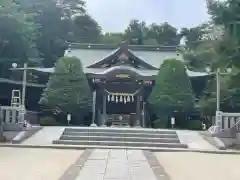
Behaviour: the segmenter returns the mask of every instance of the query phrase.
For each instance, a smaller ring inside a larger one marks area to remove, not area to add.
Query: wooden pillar
[[[106,93],[103,93],[103,113],[102,124],[100,125],[105,125],[106,121],[106,107],[107,103],[106,105],[107,101],[107,98]]]
[[[140,118],[141,114],[140,109],[141,104],[140,103],[140,97],[138,94],[136,97],[137,100],[136,105],[136,122],[135,126],[138,127],[140,127]]]

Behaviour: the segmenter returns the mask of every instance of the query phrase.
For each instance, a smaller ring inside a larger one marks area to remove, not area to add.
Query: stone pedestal
[[[235,143],[239,145],[240,145],[240,133],[236,133],[236,142]]]
[[[135,127],[137,128],[141,128],[140,121],[139,119],[136,119],[136,122]]]
[[[6,137],[2,135],[0,135],[0,142],[6,142]]]
[[[97,127],[97,124],[91,124],[90,127]]]

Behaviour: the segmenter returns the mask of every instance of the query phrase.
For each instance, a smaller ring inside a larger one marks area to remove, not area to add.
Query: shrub
[[[149,102],[155,114],[159,116],[165,115],[169,116],[176,112],[187,112],[193,109],[194,105],[194,96],[191,83],[185,68],[184,63],[178,60],[174,59],[166,59],[161,66],[155,81],[155,85],[151,94],[149,98]]]
[[[158,119],[154,121],[154,128],[167,128],[168,126],[168,119]]]
[[[202,121],[198,120],[189,120],[188,123],[188,129],[193,130],[202,130]]]
[[[39,124],[42,126],[58,126],[59,124],[54,117],[50,116],[44,116],[46,117],[41,117],[39,121]]]
[[[86,110],[88,113],[91,109],[92,99],[91,90],[88,83],[87,79],[83,71],[81,61],[74,57],[63,57],[58,60],[54,69],[54,73],[50,77],[46,87],[39,102],[43,107],[49,109],[54,109],[58,108],[61,111],[65,113],[71,113],[72,115],[85,114]]]

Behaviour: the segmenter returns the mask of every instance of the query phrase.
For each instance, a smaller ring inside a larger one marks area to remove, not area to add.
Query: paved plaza
[[[221,180],[239,180],[240,174],[238,167],[240,166],[240,155],[220,154],[212,154],[188,152],[155,152],[136,150],[117,150],[103,149],[87,150],[83,151],[79,150],[67,150],[15,148],[8,148],[0,147],[0,179],[3,180],[147,180],[204,180],[210,180],[214,179]]]
[[[3,180],[147,180],[157,180],[157,179],[142,150],[113,150],[105,149],[87,150],[84,152],[77,150],[63,150],[41,149],[13,148],[0,148],[0,179]]]

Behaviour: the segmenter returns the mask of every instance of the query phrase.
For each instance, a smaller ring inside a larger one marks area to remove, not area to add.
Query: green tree
[[[101,36],[101,43],[106,44],[119,44],[124,41],[124,34],[122,33],[105,33],[105,34]]]
[[[209,77],[209,79],[206,85],[206,87],[198,103],[197,102],[197,107],[200,111],[202,115],[207,116],[213,116],[215,115],[217,99],[216,101],[216,78],[214,75],[213,77]],[[223,111],[222,107],[223,108],[227,108],[225,107],[228,106],[229,100],[231,96],[230,91],[228,91],[230,81],[230,77],[226,76],[220,76],[220,82],[221,86],[220,93],[220,106]]]
[[[154,112],[159,116],[165,115],[168,116],[172,115],[175,111],[180,112],[187,112],[192,110],[194,105],[194,97],[191,83],[183,63],[181,61],[174,59],[165,60],[161,66],[155,82],[155,86],[150,96],[149,100],[150,104],[154,107]]]
[[[180,35],[181,34],[185,39],[185,44],[186,44],[188,48],[194,49],[195,48],[200,44],[204,34],[205,34],[205,33],[201,26],[196,26],[198,27],[189,28],[185,28],[181,29]]]
[[[36,40],[36,25],[32,21],[33,14],[25,12],[22,4],[18,1],[6,0],[2,0],[4,1],[0,1],[0,76],[8,78],[10,75],[9,69],[13,61],[19,64],[23,64],[24,61],[27,61],[33,58],[38,57],[38,53],[36,49],[35,38]]]
[[[217,61],[218,55],[216,51],[216,43],[218,42],[210,41],[205,41],[201,43],[198,46],[193,49],[189,49],[187,48],[182,51],[183,58],[188,68],[189,69],[195,71],[200,71],[204,72],[207,66],[208,67],[212,67],[215,62]]]
[[[131,20],[126,30],[125,31],[125,38],[130,44],[143,45],[143,42],[146,37],[148,31],[148,27],[147,27],[145,22],[143,21],[135,20]]]
[[[230,65],[240,67],[239,59],[240,55],[239,49],[240,45],[240,10],[239,1],[237,0],[230,0],[222,1],[208,0],[207,2],[209,14],[210,14],[215,24],[223,26],[225,31],[224,34],[225,37],[223,42],[221,44],[218,52],[225,60],[230,61]]]
[[[147,37],[152,39],[156,39],[158,43],[158,44],[163,45],[171,46],[175,46],[179,45],[180,41],[180,37],[177,31],[177,29],[166,22],[159,25],[154,23],[149,26],[148,28]]]
[[[90,88],[82,68],[80,60],[74,57],[65,57],[58,60],[55,68],[55,72],[51,76],[48,83],[46,88],[43,93],[39,103],[44,106],[50,109],[55,109],[56,107],[60,108],[62,112],[67,113],[71,113],[76,116],[81,116],[88,112],[91,105],[92,100],[91,95]]]
[[[73,20],[73,41],[81,42],[82,43],[96,43],[100,42],[101,38],[101,28],[95,20],[89,15],[85,14],[86,15],[75,16]]]
[[[4,0],[0,2],[0,19],[1,17],[0,24],[1,29],[0,32],[0,56],[13,56],[14,53],[11,52],[6,54],[6,50],[7,52],[13,43],[17,44],[20,49],[16,51],[20,51],[22,52],[18,54],[18,58],[22,58],[26,59],[31,56],[36,55],[35,53],[35,43],[34,43],[36,35],[36,27],[34,23],[32,21],[33,14],[24,11],[24,8],[21,3],[17,0],[16,1],[10,0]],[[17,43],[13,42],[15,37]],[[11,34],[14,34],[14,39],[12,36],[11,38]],[[8,31],[10,32],[5,32]]]
[[[67,46],[65,42],[67,40],[69,31],[71,31],[72,26],[71,28],[72,23],[69,19],[65,19],[61,18],[64,16],[62,9],[58,8],[55,2],[51,0],[47,0],[40,2],[43,4],[38,8],[39,12],[35,18],[35,23],[38,24],[38,32],[36,41],[36,45],[42,59],[43,59],[42,63],[44,67],[49,68],[54,67],[55,62],[58,58],[63,56],[66,48],[67,48]],[[32,7],[33,8],[34,7],[34,3],[33,2]]]
[[[147,39],[143,41],[143,44],[146,45],[158,45],[158,41],[155,39]]]
[[[223,1],[211,0],[207,0],[208,11],[212,18],[213,26],[221,27],[221,35],[211,48],[209,46],[209,50],[211,49],[216,52],[207,57],[212,57],[212,69],[221,68],[222,70],[232,66],[233,70],[231,76],[225,77],[221,77],[221,85],[221,98],[220,96],[221,104],[221,110],[230,112],[231,111],[235,111],[239,106],[239,94],[238,90],[240,86],[239,80],[240,74],[240,65],[239,61],[240,55],[239,51],[240,35],[239,37],[240,31],[240,8],[238,0],[229,0]],[[212,78],[209,83],[213,84],[213,88],[208,87],[199,101],[198,106],[203,114],[208,115],[212,115],[216,108],[216,79]]]

